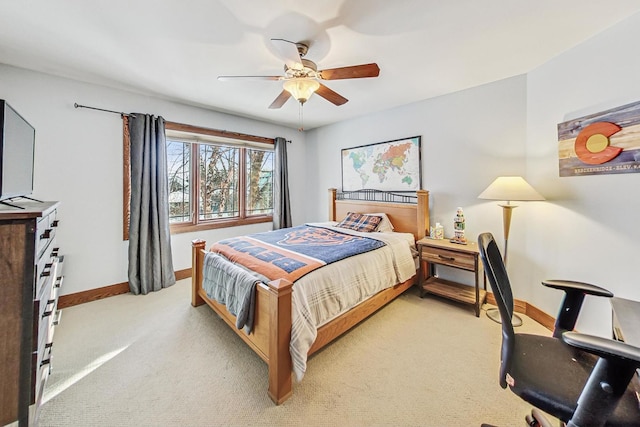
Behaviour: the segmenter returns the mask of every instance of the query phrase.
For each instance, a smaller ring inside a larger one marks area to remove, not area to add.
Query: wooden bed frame
[[[209,298],[202,287],[202,275],[206,242],[202,240],[193,240],[192,245],[192,299],[191,304],[195,307],[206,303],[268,364],[269,372],[268,396],[277,404],[281,404],[292,395],[292,363],[289,349],[292,320],[291,309],[292,284],[283,278],[259,285],[256,292],[256,308],[253,331],[250,336],[235,327],[235,317],[228,312],[224,306]],[[336,200],[337,189],[329,189],[329,220],[338,221],[346,216],[347,212],[375,213],[380,212],[386,213],[394,226],[394,231],[414,233],[416,240],[424,237],[429,225],[429,193],[425,190],[417,190],[417,204],[353,200]],[[407,281],[382,291],[318,329],[317,338],[308,353],[309,356],[322,348],[404,292],[415,283],[416,275]]]

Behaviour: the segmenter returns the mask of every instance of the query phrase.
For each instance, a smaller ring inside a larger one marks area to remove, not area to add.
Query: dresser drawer
[[[53,334],[55,326],[54,321],[56,318],[58,298],[57,297],[57,290],[55,290],[55,296],[52,298],[41,303],[41,313],[37,323],[38,348],[47,343],[51,343],[53,340]]]
[[[57,211],[55,210],[38,220],[36,230],[36,246],[37,250],[36,254],[39,258],[53,241],[56,233],[59,222],[57,218]]]
[[[32,353],[32,362],[31,379],[32,385],[31,389],[30,404],[36,403],[40,405],[45,385],[50,372],[52,353],[52,344],[50,343],[44,347],[40,353],[36,352]]]
[[[33,349],[34,351],[47,342],[51,341],[53,332],[51,326],[57,310],[57,306],[59,291],[59,284],[62,280],[61,271],[62,264],[59,257],[52,257],[50,265],[47,269],[49,274],[41,280],[39,292],[34,301],[33,340]]]
[[[422,249],[422,260],[433,263],[450,266],[467,270],[474,271],[476,267],[475,262],[475,256],[470,253],[457,252],[457,251],[433,247],[425,246]]]
[[[40,299],[44,287],[45,287],[56,278],[56,265],[58,258],[55,254],[56,252],[55,243],[50,245],[46,248],[41,256],[37,261],[35,272],[36,285],[34,292],[34,299]]]
[[[50,365],[45,365],[36,370],[37,374],[36,382],[33,388],[35,393],[35,398],[34,403],[37,403],[38,406],[40,406],[42,402],[43,393],[46,385],[47,380],[50,374]]]

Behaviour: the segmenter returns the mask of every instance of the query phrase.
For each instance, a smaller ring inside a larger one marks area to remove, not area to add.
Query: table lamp
[[[527,201],[546,200],[537,191],[520,176],[506,176],[496,178],[478,197],[479,199],[498,200],[507,202],[499,205],[503,208],[503,222],[504,248],[503,259],[506,268],[508,251],[508,242],[512,211],[517,205],[510,204],[513,201]],[[497,308],[493,308],[486,311],[488,317],[496,322],[500,323],[500,315]],[[522,323],[522,319],[514,313],[513,316],[513,326],[520,326]]]

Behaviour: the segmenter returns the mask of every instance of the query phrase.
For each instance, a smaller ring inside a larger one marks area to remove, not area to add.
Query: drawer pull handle
[[[40,237],[40,239],[49,239],[51,235],[52,229],[49,228],[45,230]]]
[[[53,265],[52,263],[47,263],[49,264],[45,264],[45,265],[42,272],[41,273],[41,277],[43,277],[50,276],[51,272],[51,269]]]
[[[54,288],[59,288],[61,287],[63,282],[64,276],[58,276],[54,285]]]
[[[60,220],[54,220],[52,223],[52,227],[58,227],[59,221]]]
[[[40,364],[40,367],[42,367],[51,363],[51,358],[47,358],[47,359],[42,360]]]
[[[42,315],[42,317],[43,319],[53,314],[53,308],[52,310],[44,311]],[[55,304],[56,300],[54,299],[52,300],[48,300],[46,306],[53,305],[55,308]]]
[[[455,258],[453,257],[449,257],[441,255],[437,255],[440,256],[438,257],[444,260],[451,261],[455,261]]]

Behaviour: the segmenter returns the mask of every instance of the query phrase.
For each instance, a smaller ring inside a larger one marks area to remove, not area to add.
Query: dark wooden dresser
[[[57,215],[58,202],[12,202],[24,209],[0,205],[0,426],[15,424],[22,426],[37,424],[38,409],[46,380],[49,374],[53,341],[53,332],[59,318],[57,307],[58,294],[62,281],[62,268],[64,257],[60,255],[56,242],[56,233],[59,222]]]

